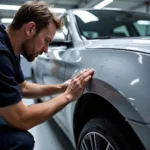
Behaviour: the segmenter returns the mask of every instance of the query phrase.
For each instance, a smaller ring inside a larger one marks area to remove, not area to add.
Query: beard
[[[32,54],[28,55],[30,54],[23,53],[23,55],[27,60],[27,61],[31,62],[34,61],[34,60],[36,56]]]
[[[34,61],[35,57],[39,55],[37,54],[32,54],[28,53],[29,51],[27,47],[25,45],[27,44],[23,44],[22,47],[22,54],[27,60],[27,61],[31,62]],[[30,51],[32,51],[31,49]]]
[[[23,55],[27,60],[27,61],[31,62],[34,61],[35,57],[35,55]]]

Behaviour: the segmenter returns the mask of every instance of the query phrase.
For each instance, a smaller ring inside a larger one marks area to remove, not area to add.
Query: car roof
[[[119,11],[117,12],[121,11],[119,12],[124,12],[137,13],[146,15],[150,15],[150,14],[143,12],[141,12],[133,10],[127,9],[113,8],[104,8],[100,9],[94,8],[77,8],[75,9],[69,9],[66,11],[71,11],[72,12],[78,10],[98,10],[102,11],[100,10],[104,11],[102,10],[111,11]]]

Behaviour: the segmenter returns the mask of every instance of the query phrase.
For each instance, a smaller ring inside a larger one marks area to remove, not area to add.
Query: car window
[[[113,33],[122,34],[124,36],[129,36],[129,32],[125,25],[122,25],[113,29]]]
[[[71,39],[70,33],[68,27],[69,29],[69,19],[67,15],[63,16],[64,25],[63,28],[63,32],[65,37],[65,41],[70,41]]]
[[[96,39],[106,37],[113,37],[111,38],[121,37],[140,36],[147,35],[149,34],[148,29],[146,26],[142,26],[138,23],[142,20],[144,20],[148,22],[150,21],[150,15],[145,13],[135,12],[126,11],[110,10],[102,10],[96,9],[94,10],[74,10],[73,13],[75,16],[76,21],[80,31],[80,34],[87,39]]]
[[[64,24],[63,28],[63,32],[65,36],[66,39],[68,32],[68,25],[67,16],[64,16],[63,18]]]
[[[140,20],[136,22],[135,21],[134,25],[139,32],[141,36],[148,35],[150,35],[150,21],[146,21],[142,20],[140,22]]]
[[[83,31],[84,36],[88,37],[89,38],[95,38],[99,37],[99,33],[96,31]]]
[[[68,29],[68,23],[67,19],[68,21],[67,16],[63,16],[64,26],[63,24],[62,31],[56,31],[56,33],[54,37],[53,41],[67,41],[68,39],[69,30]]]

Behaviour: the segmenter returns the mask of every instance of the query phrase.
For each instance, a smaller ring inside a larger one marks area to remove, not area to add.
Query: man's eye
[[[47,43],[49,43],[49,41],[47,40],[44,41]]]
[[[44,41],[49,44],[51,43],[51,41],[47,40]]]

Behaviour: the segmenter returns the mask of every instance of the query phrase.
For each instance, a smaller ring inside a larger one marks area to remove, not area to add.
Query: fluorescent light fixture
[[[140,25],[150,25],[150,21],[144,20],[140,20],[136,22]]]
[[[1,23],[11,23],[13,19],[14,18],[2,18],[1,21]]]
[[[16,5],[4,5],[0,4],[0,9],[11,10],[17,10],[21,7],[20,6]]]
[[[86,23],[94,21],[98,21],[99,20],[96,16],[91,13],[87,11],[81,10],[76,10],[78,11],[74,11],[74,14],[78,16],[84,23]]]
[[[50,10],[54,11],[56,13],[65,13],[66,11],[66,9],[62,8],[50,8]]]
[[[6,5],[0,4],[0,9],[9,10],[17,10],[21,7],[18,5]],[[63,13],[67,10],[66,9],[62,8],[50,8],[50,10],[52,10],[57,13]]]
[[[95,6],[93,7],[95,8],[98,9],[96,8],[100,9],[104,7],[113,2],[113,0],[104,0]]]

